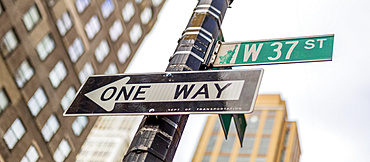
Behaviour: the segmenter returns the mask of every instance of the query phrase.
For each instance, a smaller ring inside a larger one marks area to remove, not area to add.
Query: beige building
[[[0,161],[75,161],[76,156],[97,118],[93,117],[63,117],[62,115],[81,85],[90,74],[111,74],[124,72],[145,36],[152,28],[163,5],[164,0],[26,0],[0,0],[0,124]]]
[[[209,116],[196,150],[192,161],[196,162],[200,161],[205,162],[211,161],[212,162],[235,162],[299,162],[301,152],[296,122],[288,120],[285,102],[280,99],[280,95],[258,95],[254,113],[244,115],[246,116],[247,122],[247,127],[243,143],[243,147],[240,147],[240,143],[236,131],[234,123],[232,122],[228,138],[226,141],[220,122],[217,115],[211,115]]]

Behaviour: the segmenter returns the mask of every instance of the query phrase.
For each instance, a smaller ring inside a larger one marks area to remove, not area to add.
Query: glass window
[[[63,36],[65,35],[68,30],[69,32],[69,28],[70,30],[73,24],[72,20],[68,11],[67,11],[63,13],[62,17],[58,19],[56,23],[60,34]]]
[[[49,74],[49,79],[51,82],[54,88],[58,87],[58,86],[64,79],[67,75],[67,70],[63,62],[62,61],[58,61],[58,62]]]
[[[136,23],[132,28],[130,31],[129,35],[132,43],[135,44],[136,44],[138,40],[139,40],[142,35],[142,30],[140,24]]]
[[[148,7],[146,7],[141,13],[140,15],[141,21],[143,24],[147,24],[152,18],[152,9]]]
[[[1,46],[1,50],[4,56],[6,56],[10,53],[15,50],[15,49],[18,45],[18,40],[12,28],[11,30],[10,30],[3,36]]]
[[[35,162],[39,159],[39,155],[36,149],[32,144],[26,153],[23,157],[21,161],[22,162]]]
[[[160,5],[162,1],[163,0],[152,0],[153,5],[156,7]]]
[[[63,97],[61,101],[61,105],[64,111],[68,108],[69,105],[72,101],[73,100],[76,93],[76,92],[75,88],[71,86],[67,91],[65,95]]]
[[[3,10],[1,3],[0,4],[0,16],[2,14]]]
[[[250,157],[246,157],[238,156],[236,162],[250,162]]]
[[[85,30],[87,35],[90,40],[95,37],[96,34],[100,31],[101,27],[98,17],[95,15],[91,17],[89,21],[85,26]]]
[[[213,130],[213,132],[218,132],[221,128],[221,122],[215,122]],[[220,119],[219,121],[221,121]]]
[[[25,129],[20,119],[18,117],[12,124],[8,130],[6,132],[3,137],[9,149],[10,149],[14,148],[15,144],[21,139],[25,132]]]
[[[100,63],[103,62],[103,61],[108,54],[109,54],[110,50],[109,46],[106,40],[104,39],[103,39],[95,50],[94,54],[95,53],[96,60]]]
[[[274,118],[267,118],[265,122],[265,124],[263,130],[263,134],[271,134],[272,130],[273,130],[274,122]]]
[[[209,162],[211,157],[212,156],[206,155],[204,155],[202,161],[203,162]]]
[[[115,42],[122,33],[123,32],[123,28],[121,22],[118,20],[116,20],[113,24],[109,30],[109,34],[112,41]]]
[[[18,87],[22,88],[27,81],[33,76],[34,72],[33,68],[30,66],[27,60],[26,60],[24,61],[23,61],[16,71],[15,73],[15,77]]]
[[[264,157],[256,157],[255,162],[266,162],[266,158]]]
[[[229,136],[227,140],[224,140],[221,148],[220,152],[227,153],[231,153],[231,151],[232,151],[235,139],[235,136]]]
[[[136,3],[139,4],[143,1],[141,0],[135,0]]]
[[[47,121],[43,127],[41,131],[42,134],[46,142],[49,142],[52,136],[56,133],[59,128],[59,123],[56,117],[52,114]]]
[[[110,63],[106,71],[105,70],[105,74],[118,74],[118,70],[116,64],[114,63]]]
[[[68,51],[70,58],[73,63],[75,63],[82,54],[83,54],[84,50],[84,46],[80,38],[76,38],[70,46],[69,45]]]
[[[43,89],[42,88],[38,88],[34,94],[30,99],[27,104],[30,110],[32,115],[35,116],[39,113],[41,109],[45,106],[48,100],[47,101],[47,97]]]
[[[214,146],[217,139],[217,136],[214,136],[212,135],[209,140],[206,148],[206,152],[212,152]]]
[[[23,21],[25,25],[27,30],[30,31],[31,31],[40,20],[41,17],[37,7],[35,3],[23,16]]]
[[[76,7],[78,12],[81,13],[85,10],[90,3],[90,0],[76,0],[75,3]]]
[[[51,38],[51,34],[46,35],[38,44],[37,43],[36,49],[41,60],[44,60],[52,51],[55,47],[55,43],[52,37]]]
[[[217,162],[228,162],[229,160],[229,156],[224,156],[220,155],[219,157],[218,155]]]
[[[123,64],[130,55],[131,51],[129,44],[126,42],[124,42],[121,46],[117,54],[119,61],[119,62]]]
[[[255,137],[243,137],[245,138],[243,142],[243,147],[240,148],[239,153],[242,153],[251,154],[253,147],[255,139]]]
[[[246,131],[248,133],[256,133],[258,129],[259,123],[259,117],[255,115],[254,115],[249,118],[247,124],[248,122],[248,125]]]
[[[108,18],[114,10],[115,7],[113,2],[111,1],[113,0],[105,0],[102,5],[101,7],[101,11],[104,18]]]
[[[1,112],[8,106],[9,102],[8,96],[7,95],[4,89],[0,89],[0,112]]]
[[[73,131],[76,136],[79,136],[84,128],[85,128],[88,123],[88,118],[85,116],[80,116],[76,118],[72,125],[72,127]]]
[[[135,9],[133,3],[131,2],[127,2],[125,6],[122,11],[122,15],[125,22],[126,22],[130,21],[132,17],[133,17],[135,13]]]
[[[55,151],[53,157],[56,162],[60,162],[64,161],[67,156],[68,158],[68,156],[71,151],[70,145],[68,144],[67,140],[63,139],[60,143],[58,147]]]
[[[262,137],[260,142],[259,151],[258,149],[258,154],[266,154],[268,149],[269,143],[270,138],[268,137]]]
[[[79,75],[79,79],[81,84],[84,83],[84,82],[89,76],[94,74],[94,70],[90,62],[87,62],[84,66],[82,70],[80,71]]]

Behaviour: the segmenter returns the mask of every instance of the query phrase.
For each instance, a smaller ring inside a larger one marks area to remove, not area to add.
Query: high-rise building
[[[299,162],[301,152],[296,122],[288,120],[285,102],[281,100],[280,95],[259,95],[256,104],[254,112],[245,116],[247,120],[247,128],[244,136],[243,147],[240,147],[240,142],[237,135],[234,123],[232,122],[227,140],[226,140],[220,123],[217,115],[211,115],[209,116],[204,129],[193,158],[194,162],[202,161],[203,162],[228,162],[282,162]]]
[[[141,120],[142,120],[142,116],[127,116],[123,117],[117,116],[103,116],[98,119],[83,145],[79,154],[77,155],[76,160],[78,162],[89,162],[93,161],[112,162],[121,162],[130,144],[132,139],[136,132]]]
[[[76,156],[88,134],[97,119],[96,117],[63,117],[62,115],[81,85],[90,74],[111,74],[124,72],[132,58],[145,36],[152,28],[163,5],[164,0],[26,0],[0,0],[0,82],[0,161],[74,161]]]

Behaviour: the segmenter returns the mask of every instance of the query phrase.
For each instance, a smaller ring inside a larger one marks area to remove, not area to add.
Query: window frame
[[[42,16],[38,7],[36,3],[34,3],[23,15],[22,19],[23,23],[26,28],[27,31],[30,32],[41,22],[42,18]],[[33,12],[33,9],[35,9],[35,13],[38,15],[37,20],[33,20],[34,18],[32,14],[34,14],[29,12]],[[31,21],[31,24],[30,28],[26,25],[26,21]],[[30,20],[24,20],[27,19],[30,18]]]

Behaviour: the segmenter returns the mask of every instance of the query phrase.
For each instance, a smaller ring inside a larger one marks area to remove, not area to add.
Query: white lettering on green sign
[[[215,67],[227,66],[248,65],[263,64],[284,63],[297,62],[320,61],[329,61],[332,59],[333,43],[334,35],[324,35],[326,36],[321,36],[301,38],[295,38],[279,40],[271,40],[250,42],[230,43],[222,43],[215,61],[214,64]]]

